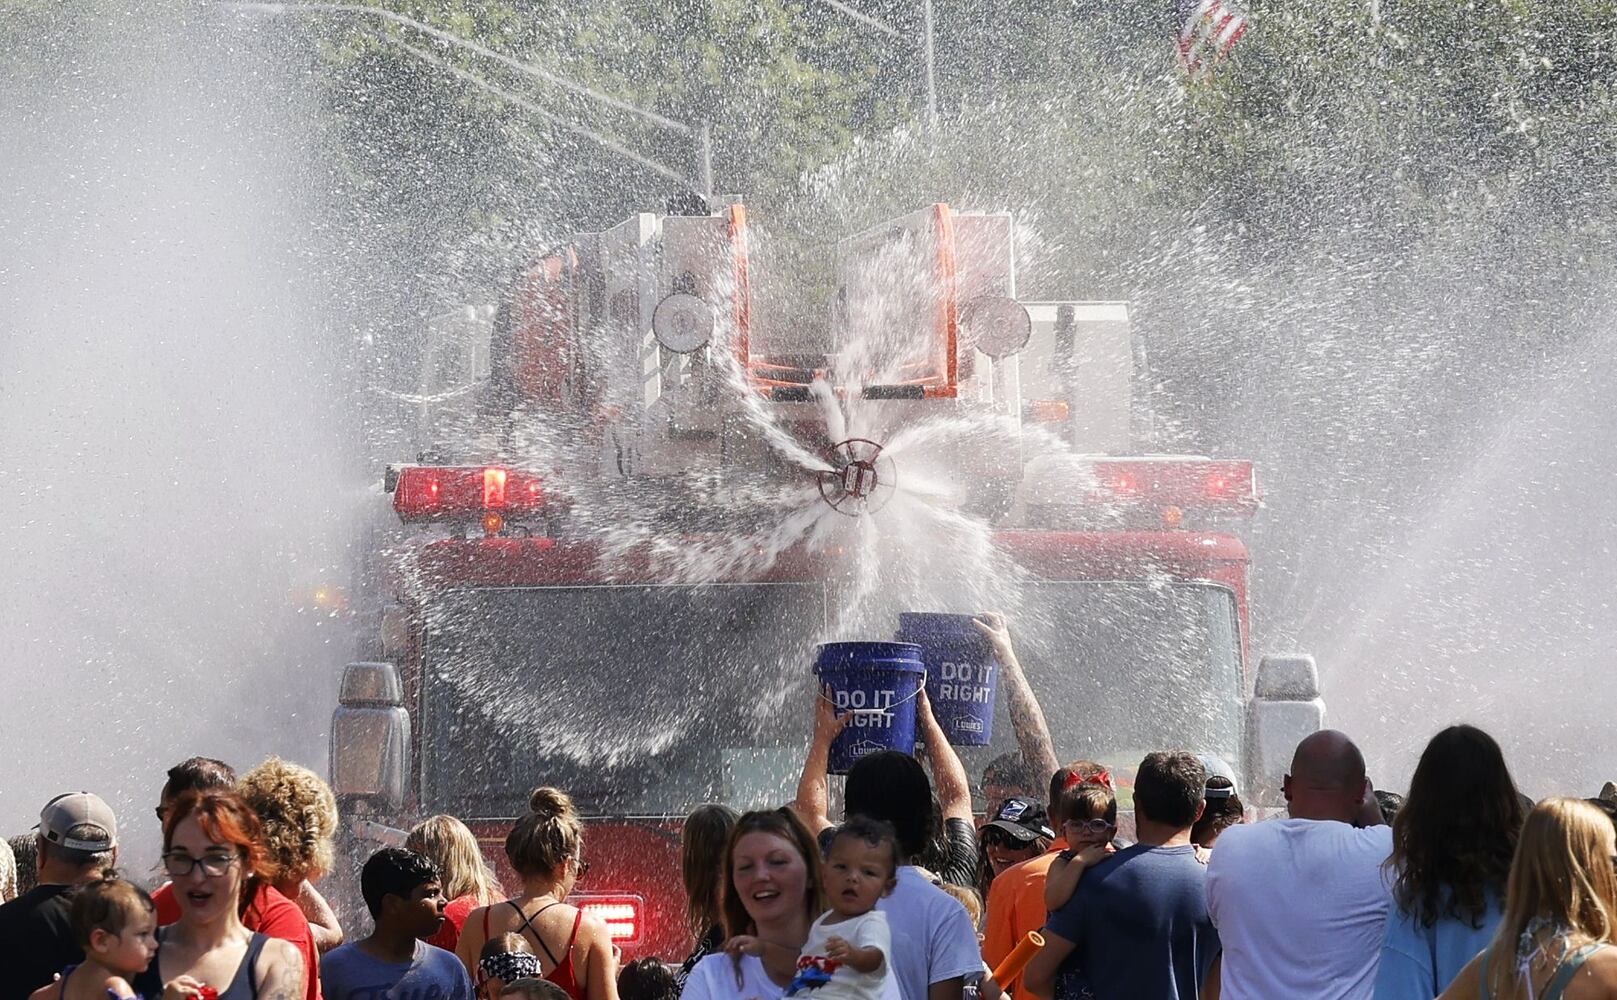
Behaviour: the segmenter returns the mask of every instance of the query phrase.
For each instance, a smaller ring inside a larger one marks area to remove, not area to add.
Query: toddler
[[[1063,792],[1059,802],[1060,813],[1065,819],[1062,832],[1067,846],[1051,863],[1045,882],[1045,906],[1048,911],[1058,910],[1070,900],[1085,870],[1114,851],[1112,842],[1117,833],[1117,805],[1113,791],[1102,783],[1085,782]]]
[[[146,970],[157,950],[155,907],[149,895],[136,885],[111,875],[78,888],[70,905],[71,923],[86,957],[82,963],[65,969],[60,980],[33,992],[31,1000],[135,1000],[136,994],[129,982]]]

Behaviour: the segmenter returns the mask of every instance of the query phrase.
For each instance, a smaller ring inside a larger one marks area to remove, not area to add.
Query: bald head
[[[1355,822],[1366,792],[1366,769],[1362,753],[1348,736],[1336,730],[1322,730],[1307,737],[1297,746],[1284,787],[1290,815],[1296,818]]]
[[[1366,777],[1365,761],[1360,750],[1346,734],[1333,730],[1322,730],[1312,734],[1301,741],[1295,751],[1290,771],[1293,779],[1317,787],[1358,787]]]

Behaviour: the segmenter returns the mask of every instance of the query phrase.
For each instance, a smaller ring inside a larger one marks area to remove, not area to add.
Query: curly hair
[[[263,825],[263,838],[272,880],[277,885],[317,878],[333,868],[333,841],[338,825],[337,803],[329,786],[314,772],[276,757],[270,757],[240,778],[238,792],[258,815]]]
[[[1485,732],[1470,725],[1455,725],[1438,732],[1424,750],[1413,775],[1405,804],[1392,822],[1392,852],[1386,864],[1396,873],[1392,894],[1401,910],[1430,927],[1446,916],[1467,921],[1474,928],[1480,927],[1487,910],[1489,892],[1503,895],[1524,817],[1521,801],[1498,744]]]

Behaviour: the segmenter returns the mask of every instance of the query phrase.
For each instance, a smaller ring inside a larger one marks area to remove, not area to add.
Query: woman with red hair
[[[214,791],[184,793],[167,813],[164,824],[163,861],[180,914],[178,922],[159,931],[159,950],[147,971],[134,985],[138,995],[154,996],[161,992],[167,999],[202,998],[209,1000],[303,1000],[306,976],[318,973],[307,969],[294,945],[245,928],[240,912],[264,878],[265,860],[259,817],[234,793]]]

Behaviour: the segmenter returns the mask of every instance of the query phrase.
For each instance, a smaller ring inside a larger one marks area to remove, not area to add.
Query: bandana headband
[[[535,977],[539,975],[539,962],[537,956],[531,953],[517,952],[504,952],[484,957],[479,961],[479,970],[485,978],[497,978],[507,983],[526,977]]]

